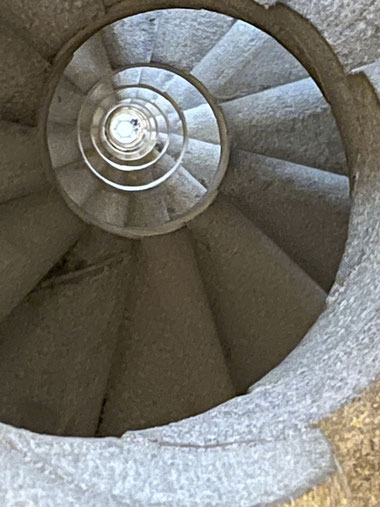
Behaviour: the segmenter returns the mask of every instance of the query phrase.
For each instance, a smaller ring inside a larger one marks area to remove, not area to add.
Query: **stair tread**
[[[1,244],[0,267],[2,286],[0,301],[0,321],[27,295],[42,278],[59,260],[80,235],[84,226],[76,216],[69,211],[59,195],[51,191],[40,192],[0,205],[0,240]]]
[[[116,352],[106,398],[100,435],[121,435],[127,430],[163,424],[199,413],[228,399],[234,395],[228,371],[225,364],[211,314],[186,230],[167,235],[142,240],[136,270],[136,277],[131,287],[127,298],[125,318]]]
[[[237,207],[261,229],[305,271],[327,291],[331,289],[344,249],[347,233],[350,209],[349,182],[347,177],[247,152],[235,150],[232,154],[226,176],[220,189],[231,199]]]
[[[34,126],[37,122],[37,117],[41,96],[50,66],[22,37],[1,19],[0,27],[0,117],[5,120],[19,122],[25,124]]]
[[[96,16],[103,14],[104,10],[102,3],[97,0],[87,0],[84,2],[72,2],[68,3],[61,0],[33,0],[33,2],[22,0],[2,0],[0,7],[0,16],[6,20],[26,34],[31,44],[46,58],[52,58],[65,43],[79,31],[83,28],[87,27]]]
[[[307,77],[307,71],[287,50],[272,37],[250,24],[239,20],[231,28],[200,62],[192,71],[193,75],[203,83],[217,100],[224,101],[258,92]]]
[[[47,185],[47,181],[40,157],[39,146],[37,140],[37,133],[36,128],[26,127],[16,123],[6,122],[0,121],[0,203],[3,203],[9,200],[21,197],[33,192],[40,190]]]
[[[344,150],[336,124],[328,104],[312,79],[308,78],[257,93],[235,100],[223,103],[222,107],[233,147],[239,149],[341,174],[348,174]],[[209,143],[216,143],[216,131],[213,127],[211,116],[207,110],[207,106],[202,105],[185,112],[186,119],[197,126],[196,132],[190,132],[190,136]]]
[[[123,262],[106,266],[100,271],[95,271],[65,282],[37,288],[0,325],[0,340],[2,380],[0,388],[0,415],[2,421],[12,425],[25,427],[33,431],[63,435],[94,436],[98,425],[112,356],[121,319],[125,270]]]
[[[56,169],[56,173],[59,184],[69,198],[79,207],[84,207],[90,198],[102,184],[100,180],[91,172],[84,161],[78,161],[63,166]]]
[[[64,75],[61,79],[50,104],[49,113],[49,121],[62,124],[75,125],[78,119],[79,113],[85,97],[77,87],[68,79]]]
[[[48,146],[51,162],[54,169],[66,166],[70,164],[73,164],[83,159],[79,147],[76,126],[74,125],[70,125],[58,124],[51,121],[47,126],[47,132]]]
[[[160,11],[153,11],[120,20],[108,26],[103,30],[102,34],[105,46],[109,55],[111,64],[115,70],[131,64],[144,63],[149,63],[151,58],[159,21]]]
[[[81,46],[77,50],[65,70],[65,75],[81,90],[86,93],[99,81],[107,75],[112,73],[112,69],[109,61],[109,57],[103,43],[103,40],[100,33],[96,33]]]
[[[207,167],[213,167],[218,166],[221,157],[222,151],[220,144],[207,143],[193,138],[188,138],[188,142],[186,151],[182,160],[182,164],[191,175],[199,181],[204,187],[209,188],[214,183],[215,171],[209,171]],[[182,145],[182,138],[176,134],[171,137],[171,144],[173,148],[177,147],[177,152],[179,152]]]
[[[312,79],[309,78],[258,93],[223,104],[223,109],[228,127],[233,139],[233,145],[237,148],[305,165],[339,173],[348,174],[343,145],[333,116],[329,105]]]
[[[167,64],[179,69],[190,71],[196,64],[214,45],[224,33],[226,33],[234,21],[232,18],[215,13],[203,10],[173,9],[169,9],[162,12],[159,20],[159,24],[156,41],[153,51],[152,58],[152,62]]]
[[[322,311],[326,293],[277,246],[235,207],[219,196],[216,202],[206,211],[187,225],[193,234],[199,267],[210,299],[220,338],[237,393],[244,393],[252,384],[277,365],[300,341]]]

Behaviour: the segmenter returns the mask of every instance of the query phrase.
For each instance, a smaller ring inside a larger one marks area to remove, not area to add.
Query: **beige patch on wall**
[[[308,492],[298,499],[287,502],[285,506],[306,507],[339,507],[343,506],[356,507],[380,507],[380,380],[361,396],[318,424],[325,434],[331,445],[337,461],[338,467],[341,471],[332,476],[323,484]]]
[[[318,486],[304,494],[303,496],[295,500],[291,500],[282,506],[303,507],[351,507],[352,505],[351,498],[345,478],[338,473],[337,473],[332,476],[323,484]]]

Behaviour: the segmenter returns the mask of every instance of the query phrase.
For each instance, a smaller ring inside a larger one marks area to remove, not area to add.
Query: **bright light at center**
[[[110,127],[113,137],[118,141],[125,144],[134,142],[138,138],[141,128],[140,124],[139,119],[132,115],[127,113],[119,113],[113,117],[110,123]]]

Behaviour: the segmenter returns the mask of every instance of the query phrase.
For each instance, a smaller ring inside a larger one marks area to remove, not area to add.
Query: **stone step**
[[[141,14],[120,20],[104,28],[102,35],[105,46],[109,55],[112,68],[116,70],[131,64],[144,63],[149,63],[151,59],[156,36],[161,10]]]
[[[206,211],[188,224],[194,238],[198,263],[208,294],[226,359],[237,393],[242,395],[254,383],[276,366],[296,347],[323,309],[326,293],[276,245],[236,208],[219,196],[217,201]]]
[[[50,59],[55,56],[65,43],[78,32],[89,25],[94,18],[103,14],[104,8],[101,1],[97,0],[87,0],[84,2],[72,2],[68,3],[61,0],[35,0],[31,1],[19,0],[2,0],[0,6],[0,17],[19,29],[28,39],[31,45],[37,49],[43,56]]]
[[[328,292],[331,288],[344,250],[347,234],[350,209],[349,182],[347,177],[247,152],[235,150],[232,154],[229,166],[221,190],[233,201],[235,205],[281,248],[306,272]]]
[[[110,377],[99,435],[121,435],[127,430],[161,425],[200,413],[227,400],[235,394],[223,356],[212,316],[193,254],[190,240],[185,229],[172,234],[143,240],[139,249],[135,281],[131,285],[126,305],[126,311]]]
[[[52,191],[35,194],[0,205],[0,271],[2,283],[2,288],[0,296],[0,320],[6,316],[36,285],[78,239],[83,231],[84,225],[67,207],[60,196]]]
[[[3,20],[0,21],[0,118],[4,120],[12,121],[34,126],[37,122],[37,116],[40,103],[49,68],[49,64],[22,38],[22,34],[17,32]]]
[[[36,129],[30,127],[22,126],[16,123],[0,121],[0,203],[13,199],[15,199],[37,191],[47,184],[47,180],[42,166]]]

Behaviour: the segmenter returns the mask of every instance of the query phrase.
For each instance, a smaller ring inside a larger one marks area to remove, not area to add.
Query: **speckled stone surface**
[[[149,63],[151,59],[156,37],[161,11],[153,11],[121,20],[105,28],[103,32],[103,39],[107,48],[111,63],[114,69],[118,69],[130,64],[139,63]]]
[[[0,299],[0,318],[4,318],[35,286],[39,281],[58,261],[69,248],[79,237],[84,226],[77,217],[68,210],[60,196],[53,191],[45,191],[42,193],[38,193],[2,204],[0,208],[0,272],[3,288]]]
[[[35,125],[39,103],[42,98],[42,90],[46,80],[49,67],[48,63],[24,40],[21,37],[22,34],[13,30],[10,26],[5,24],[4,20],[0,20],[0,116],[3,120],[18,121],[30,125]]]
[[[307,71],[291,54],[271,37],[247,23],[238,20],[227,33],[201,61],[193,70],[192,74],[204,84],[216,99],[220,101],[230,100],[278,86],[307,77]]]
[[[0,202],[4,202],[10,199],[21,197],[37,190],[47,183],[40,156],[36,130],[34,128],[24,127],[16,123],[6,122],[0,121]]]
[[[333,171],[339,173],[347,173],[344,151],[333,115],[328,104],[314,82],[309,78],[255,94],[223,104],[223,109],[233,145],[240,149],[278,158],[316,168]]]
[[[68,79],[63,76],[55,92],[50,105],[49,120],[53,122],[61,123],[62,124],[75,125],[78,119],[79,112],[85,97],[79,89]]]
[[[329,447],[319,431],[313,430],[297,435],[286,441],[273,441],[264,445],[246,442],[231,446],[203,448],[180,446],[168,446],[148,441],[141,436],[131,434],[122,440],[111,438],[96,440],[68,439],[35,435],[0,425],[0,451],[1,463],[5,470],[12,470],[13,474],[6,474],[1,482],[0,491],[7,500],[7,506],[29,496],[36,488],[30,479],[23,480],[29,467],[41,476],[46,476],[47,480],[36,492],[46,499],[48,486],[54,481],[57,488],[67,490],[67,498],[60,505],[73,505],[76,498],[75,493],[80,491],[90,506],[100,505],[89,499],[91,493],[99,496],[105,506],[131,505],[144,507],[149,505],[224,506],[237,505],[247,507],[282,498],[294,491],[301,495],[309,481],[316,478],[321,482],[335,469]],[[271,464],[285,461],[287,465],[279,468],[275,473]],[[15,484],[22,484],[22,488],[14,488]]]
[[[193,235],[199,269],[202,275],[214,315],[221,340],[237,393],[245,393],[248,387],[277,365],[299,342],[323,309],[326,295],[323,290],[263,233],[236,208],[220,196],[206,211],[189,223],[189,227]]]
[[[331,288],[343,253],[347,236],[350,209],[349,186],[348,178],[344,176],[238,150],[233,150],[227,172],[222,184],[221,190],[232,199],[235,205],[279,246],[300,266],[328,292]]]
[[[169,64],[182,70],[191,70],[212,47],[231,26],[234,20],[232,18],[205,11],[187,10],[182,10],[174,9],[165,11],[160,16],[156,42],[153,51],[152,62]]]
[[[126,308],[107,390],[100,435],[121,435],[128,429],[139,429],[163,424],[202,412],[227,400],[235,394],[228,369],[225,362],[214,322],[192,250],[189,234],[183,230],[168,235],[142,240],[141,247],[136,253],[138,260],[134,270],[135,275],[126,297]]]
[[[104,266],[72,272],[68,275],[52,277],[37,288],[0,324],[0,368],[2,372],[2,381],[0,387],[0,417],[3,422],[42,433],[61,435],[94,436],[97,429],[118,331],[121,321],[123,297],[126,286],[126,263],[117,260]]]
[[[51,122],[49,122],[47,127],[48,145],[49,153],[52,165],[54,168],[58,168],[72,164],[81,160],[81,155],[77,138],[76,126],[72,124],[62,124]]]
[[[97,33],[78,48],[65,70],[65,74],[85,95],[96,84],[108,74],[112,72],[108,54],[103,43],[103,39],[99,33]]]
[[[101,16],[104,12],[104,7],[101,0],[1,0],[0,13],[2,18],[10,22],[24,33],[27,40],[44,56],[48,58],[53,57],[62,46],[67,41],[80,30]]]
[[[380,57],[380,3],[372,0],[347,0],[343,2],[339,0],[284,0],[283,3],[302,15],[315,25],[347,70],[369,63]],[[273,5],[278,2],[270,0],[258,0],[258,3],[265,5]]]

